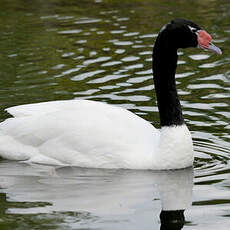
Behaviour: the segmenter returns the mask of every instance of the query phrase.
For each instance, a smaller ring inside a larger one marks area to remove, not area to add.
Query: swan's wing
[[[30,116],[37,115],[42,115],[54,112],[63,111],[71,109],[78,108],[81,106],[85,106],[84,105],[89,103],[92,101],[82,100],[61,100],[57,101],[51,101],[38,103],[28,104],[10,107],[5,110],[13,116],[16,117]],[[95,102],[93,103],[98,103],[96,102]]]
[[[127,110],[119,107],[109,105],[102,103],[90,101],[77,100],[75,101],[43,103],[16,107],[12,113],[16,114],[16,118],[10,118],[0,124],[0,154],[5,153],[4,158],[8,154],[12,154],[12,147],[20,150],[28,159],[32,159],[38,161],[40,155],[56,160],[63,163],[87,167],[122,168],[149,168],[152,163],[152,153],[158,144],[160,135],[158,130],[154,128],[151,124]],[[27,106],[29,113],[25,112]]]

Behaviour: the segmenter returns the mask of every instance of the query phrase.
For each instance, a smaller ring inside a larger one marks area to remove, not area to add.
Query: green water
[[[222,49],[224,55],[220,56],[197,49],[180,50],[177,74],[177,86],[183,108],[184,117],[193,137],[195,149],[193,204],[186,212],[187,222],[182,229],[229,229],[230,221],[230,170],[229,166],[230,150],[230,77],[229,34],[230,2],[222,0],[200,0],[174,1],[138,0],[134,1],[96,0],[36,0],[32,1],[18,0],[0,0],[0,121],[10,116],[3,109],[15,105],[54,100],[79,98],[96,100],[118,105],[131,110],[159,128],[159,116],[157,110],[151,70],[151,54],[154,41],[160,28],[173,18],[183,17],[191,20],[204,27],[213,37],[214,43]],[[0,229],[160,229],[159,214],[161,207],[159,196],[154,193],[154,179],[142,172],[128,177],[129,173],[119,172],[112,174],[103,170],[98,173],[71,169],[60,176],[57,168],[41,166],[30,166],[2,160],[0,164]],[[120,209],[112,213],[114,206],[104,206],[107,201],[100,194],[110,181],[116,181],[116,187],[106,192],[112,200],[116,193],[125,184],[118,181],[122,178],[132,178],[132,183],[125,183],[126,189],[125,197],[117,199]],[[97,194],[94,186],[94,178],[102,187]],[[135,197],[135,201],[126,202],[129,195]],[[101,204],[103,208],[103,213],[97,210]],[[93,190],[88,196],[84,196],[89,189]],[[76,183],[80,177],[81,186]],[[85,200],[84,204],[77,203]],[[139,181],[133,180],[137,176]]]

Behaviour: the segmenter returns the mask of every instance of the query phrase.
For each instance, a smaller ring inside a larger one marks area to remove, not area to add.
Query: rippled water
[[[188,221],[182,229],[228,229],[230,222],[230,170],[229,166],[230,148],[230,83],[229,28],[230,3],[224,0],[186,1],[174,1],[138,0],[134,1],[74,0],[52,0],[42,1],[34,0],[32,4],[22,0],[1,0],[0,9],[0,106],[0,120],[10,117],[3,109],[15,105],[52,100],[80,98],[96,100],[118,105],[129,109],[159,128],[159,119],[153,85],[151,66],[151,54],[154,41],[160,28],[171,19],[177,17],[185,17],[201,25],[213,35],[214,41],[223,51],[223,55],[219,56],[196,49],[180,50],[177,74],[177,86],[181,101],[186,122],[193,135],[195,150],[193,206],[187,209],[185,216]],[[106,171],[102,170],[58,169],[42,166],[30,166],[2,160],[0,168],[0,204],[0,225],[7,229],[52,229],[160,229],[159,215],[161,208],[159,197],[155,192],[156,177],[149,172]]]

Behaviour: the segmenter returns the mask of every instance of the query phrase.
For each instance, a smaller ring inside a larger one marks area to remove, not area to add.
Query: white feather
[[[192,140],[189,131],[185,125],[165,128],[158,130],[145,120],[125,109],[99,102],[84,100],[70,100],[68,101],[58,101],[24,105],[8,108],[7,111],[15,117],[0,123],[0,156],[13,160],[23,160],[36,163],[73,165],[82,167],[105,168],[153,169],[163,169],[184,168],[192,165],[193,161],[193,153]]]

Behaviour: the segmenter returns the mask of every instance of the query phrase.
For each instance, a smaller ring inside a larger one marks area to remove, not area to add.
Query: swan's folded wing
[[[159,141],[160,133],[151,124],[127,110],[119,107],[108,105],[103,103],[88,101],[79,101],[67,101],[67,103],[59,102],[49,102],[40,104],[28,105],[29,110],[26,114],[26,106],[20,106],[12,112],[16,114],[16,118],[10,118],[0,124],[0,153],[5,152],[12,153],[11,147],[18,145],[24,159],[26,155],[29,159],[40,159],[35,155],[39,154],[59,161],[64,163],[87,167],[111,167],[136,168],[146,165],[146,168],[151,165],[152,153]],[[14,140],[12,143],[7,143],[7,140]],[[22,151],[25,145],[25,152]],[[7,139],[6,136],[11,137]]]
[[[68,110],[69,109],[73,109],[77,104],[79,107],[79,101],[81,104],[80,100],[64,100],[60,101],[52,101],[37,103],[28,104],[16,106],[11,107],[6,109],[6,111],[15,117],[20,117],[38,115],[43,115],[49,113],[60,111]]]

